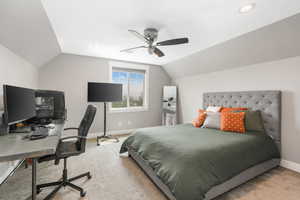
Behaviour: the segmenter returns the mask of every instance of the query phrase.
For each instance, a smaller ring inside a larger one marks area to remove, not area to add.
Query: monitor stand
[[[107,110],[106,102],[104,102],[104,134],[101,136],[97,136],[97,146],[100,146],[99,140],[103,139],[106,140],[112,139],[115,140],[116,143],[119,142],[119,139],[110,135],[106,135],[106,108]]]

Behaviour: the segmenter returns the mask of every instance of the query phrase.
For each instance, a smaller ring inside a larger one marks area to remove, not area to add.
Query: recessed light
[[[252,4],[249,4],[242,6],[239,10],[240,13],[247,13],[251,11],[255,8],[256,4],[254,3],[250,3]]]

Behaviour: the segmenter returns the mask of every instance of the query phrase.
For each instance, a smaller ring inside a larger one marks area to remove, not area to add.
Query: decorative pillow
[[[206,111],[207,110],[199,109],[196,111],[200,114],[199,115],[202,113],[205,113]]]
[[[202,126],[206,118],[206,114],[207,115],[205,112],[201,112],[201,114],[200,112],[198,118],[193,120],[192,122],[193,126],[198,128]]]
[[[222,112],[221,115],[221,130],[224,131],[236,132],[240,133],[244,133],[245,131],[244,118],[245,120],[245,112],[233,113],[235,112]]]
[[[219,107],[215,106],[208,106],[206,110],[208,112],[221,112],[219,111],[223,108],[221,107],[217,106]]]
[[[262,117],[261,113],[258,109],[257,111],[232,111],[235,112],[244,112],[245,114],[245,127],[247,131],[252,131],[263,132],[265,131]]]
[[[220,129],[220,113],[218,112],[207,112],[206,118],[202,127],[203,128],[207,128]]]
[[[219,112],[227,112],[238,111],[249,110],[247,108],[239,107],[229,108],[231,107],[222,107],[221,111]]]

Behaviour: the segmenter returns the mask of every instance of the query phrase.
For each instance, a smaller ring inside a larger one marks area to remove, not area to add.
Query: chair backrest
[[[86,141],[86,137],[88,134],[90,128],[94,120],[96,113],[97,109],[96,107],[92,105],[88,105],[87,109],[78,129],[78,136],[79,136],[83,137],[79,139],[77,144],[80,152],[82,153],[85,152]]]

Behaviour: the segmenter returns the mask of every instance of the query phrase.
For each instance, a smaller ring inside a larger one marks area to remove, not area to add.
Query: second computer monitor
[[[4,120],[7,125],[9,125],[24,121],[33,117],[36,115],[35,98],[35,90],[19,87],[7,85],[3,85],[4,108]]]

